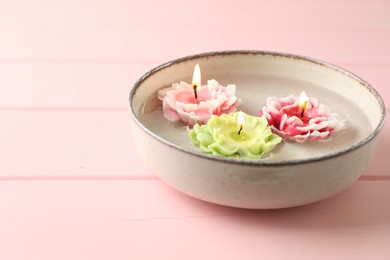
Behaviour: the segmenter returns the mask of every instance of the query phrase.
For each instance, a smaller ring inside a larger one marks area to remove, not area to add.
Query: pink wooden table
[[[390,4],[389,0],[328,1],[290,0],[254,1],[212,1],[208,0],[188,1],[61,0],[51,1],[1,0],[0,6],[0,136],[0,259],[293,259],[390,259],[390,123],[385,124],[377,154],[366,173],[346,191],[316,204],[290,209],[263,211],[228,208],[207,203],[183,195],[159,181],[140,159],[133,145],[127,99],[132,84],[147,70],[172,59],[201,52],[234,49],[254,49],[286,52],[318,58],[346,68],[366,79],[381,93],[390,115]]]

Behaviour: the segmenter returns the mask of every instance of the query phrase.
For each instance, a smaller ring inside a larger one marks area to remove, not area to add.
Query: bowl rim
[[[339,66],[320,60],[305,56],[281,52],[258,50],[227,50],[225,51],[217,51],[200,53],[183,57],[166,62],[150,70],[140,77],[134,84],[129,93],[129,111],[134,121],[142,130],[155,139],[163,144],[192,156],[201,157],[199,158],[231,164],[236,164],[248,166],[287,166],[311,163],[327,160],[335,157],[349,153],[361,147],[370,142],[373,138],[377,136],[383,127],[386,115],[386,110],[384,102],[379,93],[365,80],[353,73]],[[324,66],[355,80],[362,86],[366,88],[376,99],[381,109],[381,116],[378,124],[374,130],[364,139],[353,145],[337,152],[327,154],[323,156],[314,157],[306,159],[281,160],[265,161],[260,159],[256,160],[250,160],[231,158],[195,152],[168,141],[150,130],[142,124],[134,110],[132,104],[132,100],[142,83],[147,79],[156,73],[174,65],[196,59],[220,56],[233,56],[236,55],[252,55],[281,57],[291,59],[301,60],[312,63],[316,65]]]

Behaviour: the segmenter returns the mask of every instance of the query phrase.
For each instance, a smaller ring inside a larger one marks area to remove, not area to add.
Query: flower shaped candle
[[[294,96],[290,96],[283,98],[269,97],[267,100],[267,105],[261,109],[258,113],[259,116],[265,116],[275,133],[284,138],[298,142],[303,142],[306,140],[327,140],[335,131],[345,127],[345,121],[337,114],[331,112],[330,108],[325,105],[318,103],[317,99],[313,98],[308,99],[305,92],[302,92],[299,99]]]
[[[192,86],[185,82],[175,83],[170,87],[163,89],[158,92],[158,97],[163,103],[163,110],[165,118],[172,121],[176,121],[181,120],[190,126],[197,124],[205,124],[212,115],[218,115],[226,113],[234,112],[241,101],[235,96],[236,86],[232,84],[228,85],[225,87],[221,85],[215,80],[209,80],[207,86],[201,86],[200,73],[199,65],[197,64],[195,68]]]
[[[248,159],[258,159],[264,154],[272,150],[282,139],[278,136],[273,134],[264,117],[255,117],[244,114],[241,112],[235,112],[237,113],[226,114],[219,116],[220,117],[213,115],[205,125],[200,125],[196,124],[190,132],[189,135],[193,141],[203,152],[215,155],[230,157],[240,157]]]

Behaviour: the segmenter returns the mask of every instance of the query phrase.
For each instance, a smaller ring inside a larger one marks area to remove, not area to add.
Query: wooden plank
[[[0,62],[0,70],[3,74],[0,78],[0,88],[7,90],[7,95],[0,95],[0,110],[15,108],[24,109],[33,108],[37,109],[58,108],[70,107],[74,109],[118,109],[127,110],[129,92],[135,82],[145,73],[159,64],[149,63],[93,63],[73,62],[69,63],[55,62]]]
[[[390,43],[390,29],[370,30],[329,30],[325,29],[313,30],[264,28],[255,24],[230,26],[216,25],[209,25],[207,30],[202,26],[197,25],[191,26],[184,25],[168,26],[163,29],[154,25],[140,25],[132,24],[124,26],[111,25],[113,26],[54,24],[49,23],[37,25],[31,24],[18,24],[0,23],[0,60],[35,61],[49,60],[54,61],[142,61],[153,62],[162,60],[167,61],[192,54],[217,50],[242,49],[257,49],[293,53],[307,56],[335,63],[341,62],[375,64],[387,64],[390,59],[390,51],[388,47]]]
[[[49,109],[37,111],[22,110],[8,111],[0,111],[0,121],[3,125],[0,129],[0,179],[93,179],[154,178],[153,174],[139,156],[134,146],[130,123],[130,115],[128,111],[114,110],[110,111],[70,109]],[[377,154],[365,174],[372,175],[390,175],[387,156],[390,152],[390,124],[386,124],[382,132]]]
[[[193,199],[173,190],[159,181],[139,181],[0,181],[0,259],[7,259],[188,259],[257,259],[261,258],[274,259],[371,259],[385,260],[390,258],[388,247],[390,240],[390,181],[359,181],[347,190],[327,200],[307,206],[289,209],[261,211],[236,209],[214,205]]]
[[[49,2],[42,0],[31,2],[20,0],[3,0],[1,3],[3,12],[0,18],[0,22],[44,24],[50,23],[59,24],[69,24],[86,25],[90,24],[103,25],[115,25],[119,26],[131,24],[140,25],[155,25],[176,26],[180,24],[187,25],[198,25],[205,27],[215,24],[221,26],[228,26],[241,25],[248,26],[255,25],[272,28],[320,28],[365,29],[389,28],[389,21],[388,12],[390,5],[387,0],[360,1],[338,1],[316,2],[308,0],[290,1],[286,0],[262,1],[245,1],[245,3],[230,0],[226,0],[223,4],[212,1],[200,0],[195,3],[184,1],[169,0],[159,1],[125,1],[121,0],[103,1],[96,1],[92,6],[88,0],[72,1],[59,1]]]
[[[128,106],[128,97],[129,91],[135,82],[145,73],[163,62],[114,62],[110,63],[88,62],[16,62],[0,62],[0,69],[2,73],[0,79],[0,88],[7,90],[5,95],[0,95],[0,110],[9,109],[41,109],[70,107],[76,109],[110,109],[114,108],[126,110]],[[386,104],[390,104],[390,92],[388,87],[390,83],[390,66],[377,66],[345,64],[337,64],[344,67],[372,84],[382,96]]]
[[[0,120],[2,124],[0,131],[0,156],[1,160],[0,169],[0,175],[2,179],[23,178],[74,178],[78,179],[91,178],[126,178],[130,176],[136,179],[138,175],[150,176],[151,172],[139,157],[134,147],[130,126],[130,114],[126,111],[66,111],[51,110],[47,111],[37,112],[26,111],[0,112]]]

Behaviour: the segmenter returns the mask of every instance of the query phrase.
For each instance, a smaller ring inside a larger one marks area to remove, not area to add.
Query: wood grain
[[[57,0],[51,1],[1,0],[0,6],[0,259],[24,260],[39,259],[230,259],[371,259],[386,260],[390,258],[390,176],[388,157],[390,150],[389,122],[384,125],[377,153],[365,174],[347,190],[325,201],[298,208],[267,211],[242,210],[214,205],[191,198],[176,191],[158,180],[138,156],[132,140],[127,98],[130,88],[143,73],[160,64],[176,58],[206,51],[241,49],[280,51],[313,57],[344,67],[370,82],[382,95],[389,113],[390,95],[389,86],[390,58],[390,4],[389,0],[325,1],[298,0],[194,1],[164,0],[160,1],[108,0]]]
[[[0,210],[1,214],[0,255],[1,259],[157,259],[198,259],[203,258],[222,259],[257,259],[261,256],[270,259],[327,259],[331,258],[356,259],[387,259],[390,230],[390,182],[375,182],[360,181],[344,192],[324,201],[303,207],[279,210],[262,211],[237,209],[219,206],[193,199],[174,190],[157,180],[140,181],[0,181]]]

